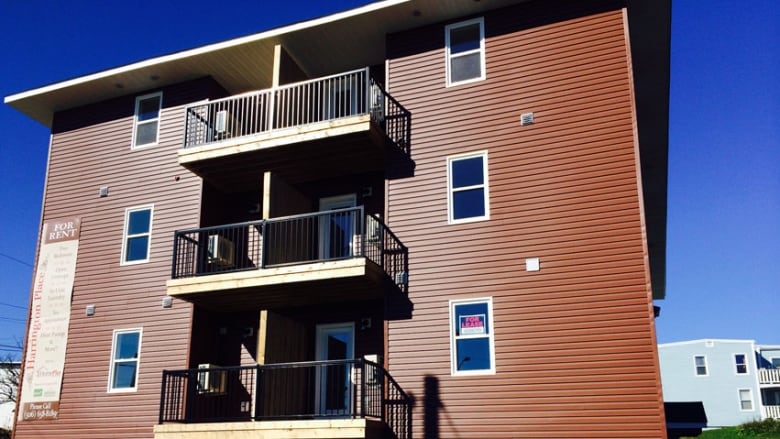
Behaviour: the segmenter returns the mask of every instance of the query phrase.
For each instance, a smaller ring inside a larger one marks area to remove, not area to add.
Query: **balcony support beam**
[[[261,310],[260,313],[258,329],[257,340],[256,353],[257,351],[256,358],[257,364],[261,365],[265,364],[267,332],[268,312],[267,310]]]
[[[263,219],[269,219],[294,215],[303,212],[309,211],[312,203],[308,197],[286,181],[275,172],[265,171],[263,175]]]
[[[262,211],[262,218],[267,219],[271,218],[271,197],[272,175],[270,171],[265,171],[263,174],[263,188]]]
[[[283,48],[280,44],[276,44],[274,47],[273,72],[272,75],[272,87],[277,88],[280,84],[280,74]]]

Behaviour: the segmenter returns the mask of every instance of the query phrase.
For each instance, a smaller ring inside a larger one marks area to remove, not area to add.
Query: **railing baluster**
[[[159,425],[163,423],[165,418],[164,414],[164,410],[166,406],[166,401],[165,396],[167,392],[167,378],[168,376],[165,370],[163,370],[163,374],[161,387],[160,398],[160,403],[158,421]]]
[[[366,395],[366,375],[365,371],[366,369],[366,365],[365,360],[361,360],[358,364],[359,368],[361,388],[360,391],[360,417],[363,418],[366,416],[366,404],[367,400]]]
[[[267,376],[267,371],[262,366],[258,366],[254,373],[255,381],[254,385],[257,390],[258,400],[258,407],[255,411],[255,419],[261,419],[266,413],[270,413],[269,405],[265,401],[271,401],[269,397],[270,393],[270,386],[267,385],[270,380]]]

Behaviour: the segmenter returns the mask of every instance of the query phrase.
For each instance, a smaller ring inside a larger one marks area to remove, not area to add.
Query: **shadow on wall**
[[[440,435],[440,427],[442,418],[448,427],[448,432],[457,438],[462,437],[455,427],[452,419],[448,414],[440,398],[440,387],[438,378],[427,374],[424,379],[423,412],[423,439],[439,439]],[[416,400],[412,394],[412,405]]]
[[[424,411],[424,439],[439,439],[439,412],[442,407],[439,394],[439,385],[438,378],[428,375],[424,379],[424,403],[423,407]]]
[[[664,402],[667,425],[667,432],[669,439],[676,439],[684,437],[697,437],[702,433],[702,429],[707,427],[707,417],[702,402]],[[453,425],[452,419],[448,414],[440,398],[439,378],[427,374],[424,379],[423,418],[423,439],[440,439],[440,424],[442,415],[455,437],[461,437]],[[414,406],[415,400],[414,395],[410,395]]]

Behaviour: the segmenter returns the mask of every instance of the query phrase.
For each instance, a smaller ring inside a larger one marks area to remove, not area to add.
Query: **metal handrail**
[[[407,284],[408,262],[408,249],[377,215],[370,214],[366,215],[362,206],[294,215],[270,219],[175,231],[171,275],[173,279],[201,276],[315,262],[364,257],[377,265],[405,292]]]
[[[385,369],[376,363],[363,359],[345,359],[246,366],[218,367],[163,371],[158,423],[179,422],[183,423],[306,419],[336,417],[369,418],[379,419],[393,431],[396,437],[404,439],[411,437],[411,399]],[[327,380],[345,381],[346,385],[328,386]],[[334,389],[341,389],[342,393],[328,394]]]
[[[389,140],[405,153],[409,154],[409,143],[411,114],[370,77],[368,67],[346,72],[208,101],[191,104],[185,107],[184,148],[199,146],[234,138],[255,135],[279,129],[328,121],[351,116],[368,115],[384,129]]]

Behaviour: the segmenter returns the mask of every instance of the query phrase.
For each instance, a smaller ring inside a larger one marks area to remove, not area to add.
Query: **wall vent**
[[[521,126],[523,126],[530,125],[534,123],[534,113],[530,112],[531,113],[525,113],[521,114],[520,120],[521,122]]]

